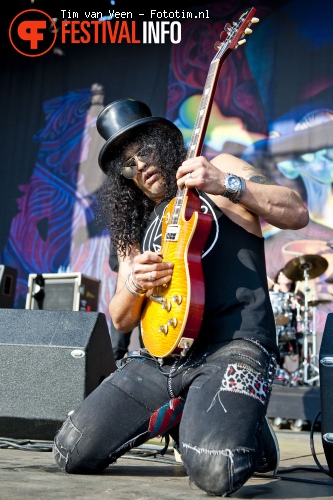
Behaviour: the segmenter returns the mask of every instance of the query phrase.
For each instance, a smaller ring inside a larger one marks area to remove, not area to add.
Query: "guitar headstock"
[[[259,22],[258,18],[254,16],[256,9],[252,8],[246,10],[240,17],[237,22],[236,20],[231,24],[227,23],[224,28],[220,35],[220,40],[215,43],[214,47],[218,52],[214,59],[221,58],[223,54],[237,48],[246,42],[246,35],[250,35],[252,32],[251,26]]]

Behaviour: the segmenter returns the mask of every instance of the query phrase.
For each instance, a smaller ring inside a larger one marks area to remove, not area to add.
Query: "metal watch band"
[[[244,178],[240,177],[239,178],[241,183],[241,187],[240,188],[235,195],[232,196],[234,197],[229,197],[229,198],[232,202],[236,204],[239,203],[242,196],[245,190],[246,185],[245,182]]]

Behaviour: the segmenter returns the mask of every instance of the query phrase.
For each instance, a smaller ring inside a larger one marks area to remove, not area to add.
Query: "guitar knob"
[[[168,326],[166,325],[161,325],[159,328],[159,332],[164,333],[166,335],[168,332]]]
[[[175,295],[172,300],[179,305],[181,304],[182,300],[182,296],[180,295]]]
[[[162,306],[163,309],[167,310],[168,313],[171,309],[171,303],[168,301],[166,299]]]
[[[174,328],[176,327],[178,322],[176,318],[172,318],[168,320],[168,325],[173,326]]]

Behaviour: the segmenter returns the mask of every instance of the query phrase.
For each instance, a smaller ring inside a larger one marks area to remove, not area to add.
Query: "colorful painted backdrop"
[[[186,140],[190,139],[209,65],[215,54],[214,46],[226,23],[238,18],[249,4],[241,0],[221,0],[188,9],[194,13],[191,20],[182,19],[182,41],[178,44],[67,47],[63,54],[58,50],[38,60],[28,60],[13,52],[8,40],[2,42],[1,64],[4,69],[0,85],[3,132],[0,137],[2,156],[0,168],[3,190],[0,202],[2,221],[0,228],[0,262],[19,270],[15,307],[24,307],[29,273],[57,272],[60,265],[102,280],[100,310],[107,314],[107,304],[113,292],[116,276],[108,267],[108,235],[96,222],[96,196],[103,179],[96,160],[102,143],[95,129],[96,116],[103,106],[117,98],[132,97],[147,102],[155,115],[166,116],[180,127]],[[332,183],[333,179],[333,33],[331,26],[333,6],[329,0],[319,0],[310,8],[301,0],[278,1],[256,0],[252,2],[260,20],[245,45],[233,52],[223,64],[205,141],[204,152],[209,158],[221,152],[233,153],[252,163],[264,173],[277,181],[299,190],[310,211],[311,223],[302,231],[282,231],[263,223],[268,274],[271,278],[292,259],[300,255],[321,255],[329,265],[324,273],[311,281],[311,297],[327,301],[318,307],[318,329],[322,330],[328,312],[332,310],[333,284],[329,282],[333,274],[333,213]],[[209,15],[200,19],[194,15],[207,10]],[[35,8],[43,7],[40,0],[35,0]],[[117,8],[125,8],[119,0]]]

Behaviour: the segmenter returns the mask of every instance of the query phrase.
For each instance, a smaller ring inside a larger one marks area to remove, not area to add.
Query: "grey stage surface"
[[[31,451],[9,448],[0,449],[0,500],[23,499],[99,499],[142,500],[171,499],[183,499],[208,498],[205,493],[190,485],[182,464],[176,461],[171,447],[164,457],[154,451],[160,451],[161,447],[158,440],[150,443],[145,447],[136,449],[98,476],[70,475],[59,471],[54,462],[50,451]],[[279,430],[277,435],[281,451],[281,462],[275,478],[254,476],[239,490],[230,498],[291,499],[333,499],[333,478],[320,471],[312,455],[310,445],[310,433],[303,431]],[[319,463],[327,469],[325,457],[321,444],[321,432],[314,432],[315,451]]]

